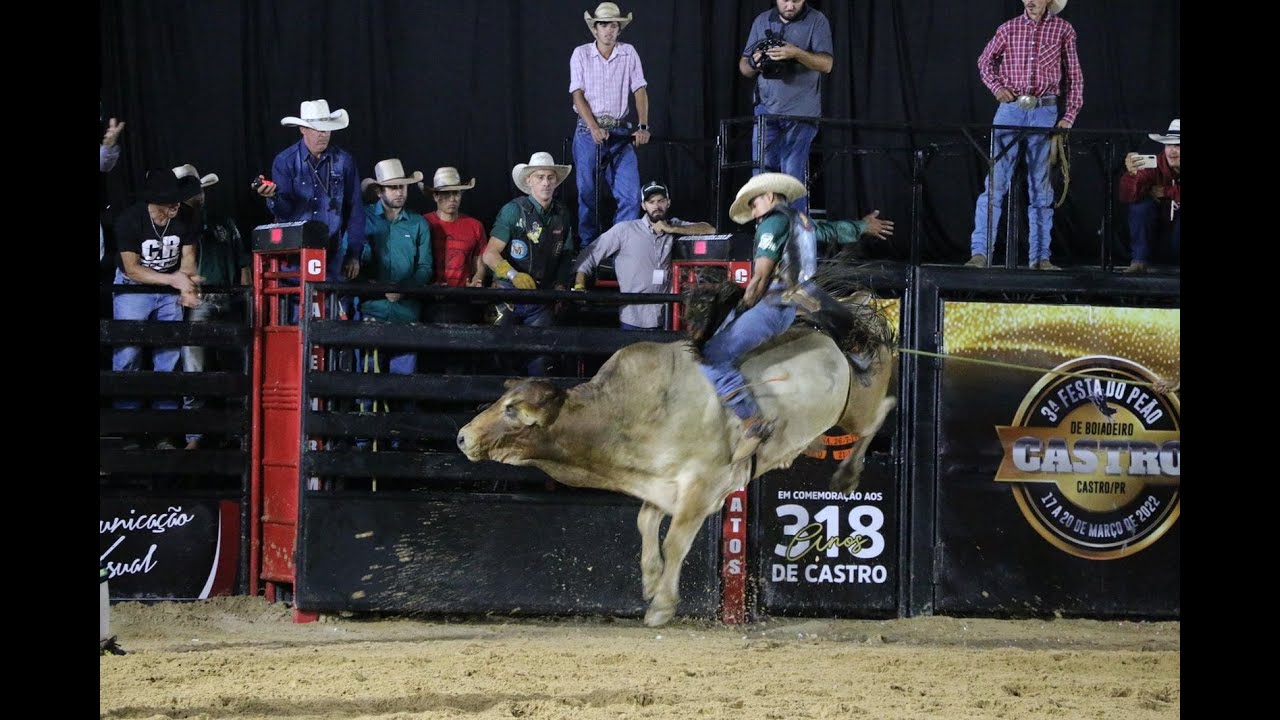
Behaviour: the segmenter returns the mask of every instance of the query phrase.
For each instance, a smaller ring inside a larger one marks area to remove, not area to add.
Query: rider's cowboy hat
[[[787,202],[793,202],[807,194],[806,188],[799,180],[785,173],[770,172],[759,174],[751,178],[738,192],[729,211],[731,219],[738,224],[747,224],[753,220],[750,204],[754,198],[766,192],[773,192],[782,195]]]
[[[1055,14],[1060,14],[1069,0],[1051,0],[1048,6],[1049,11]]]
[[[629,12],[624,18],[616,4],[612,2],[601,2],[593,13],[584,12],[584,19],[589,29],[594,30],[596,22],[619,22],[619,33],[633,20],[633,14]]]
[[[542,169],[549,169],[555,171],[557,178],[557,186],[564,181],[572,169],[572,165],[564,165],[556,164],[552,156],[546,152],[535,152],[531,157],[528,163],[519,163],[512,168],[512,178],[515,185],[523,192],[527,193],[531,192],[527,184],[527,178],[530,173]]]
[[[362,192],[368,189],[369,185],[390,186],[398,186],[418,183],[423,179],[423,175],[420,171],[416,171],[411,175],[406,174],[399,159],[392,158],[378,162],[375,166],[375,177],[362,180],[361,185]]]
[[[302,101],[298,117],[291,116],[283,118],[280,122],[282,126],[298,126],[305,127],[320,131],[333,131],[347,128],[349,121],[347,110],[341,109],[331,112],[327,100],[321,99],[312,101]]]

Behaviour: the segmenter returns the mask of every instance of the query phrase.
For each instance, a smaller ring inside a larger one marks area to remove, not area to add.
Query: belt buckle
[[[1019,95],[1015,101],[1019,108],[1026,110],[1036,109],[1039,105],[1039,98],[1029,95]]]
[[[618,120],[612,116],[604,115],[600,115],[595,118],[598,126],[603,129],[612,129],[618,126]]]

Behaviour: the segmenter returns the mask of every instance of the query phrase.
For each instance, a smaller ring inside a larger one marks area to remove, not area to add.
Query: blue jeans
[[[600,159],[599,171],[601,178],[611,190],[617,206],[613,224],[638,218],[641,214],[640,184],[637,158],[629,128],[616,128],[609,131],[609,137],[598,147],[586,125],[579,122],[575,128],[573,150],[577,184],[579,217],[578,232],[583,248],[602,233],[596,205],[597,151]]]
[[[494,322],[494,326],[509,326],[519,324],[532,327],[550,327],[554,325],[555,316],[552,306],[538,303],[518,304],[501,303],[496,306],[497,316]],[[552,358],[548,355],[538,355],[529,362],[525,368],[529,377],[546,377],[552,368]],[[507,279],[497,279],[494,286],[509,289],[515,288]]]
[[[783,172],[808,185],[806,176],[810,149],[818,129],[816,122],[788,120],[764,120],[764,162],[760,163],[758,139],[753,135],[752,148],[752,160],[758,167],[753,170],[753,176],[762,172]],[[808,195],[789,204],[799,212],[808,212]],[[761,106],[756,106],[754,116],[768,114],[768,110]]]
[[[1029,263],[1033,267],[1038,261],[1050,259],[1050,238],[1053,221],[1054,192],[1049,179],[1050,136],[1043,134],[1028,134],[1024,137],[1028,172]],[[1019,153],[1017,148],[1011,148],[997,160],[987,178],[975,207],[975,226],[971,239],[971,254],[991,257],[991,249],[1001,217],[1005,197]],[[1051,128],[1057,124],[1057,108],[1053,105],[1025,111],[1013,103],[1000,103],[992,124],[1036,128]],[[1016,142],[1018,130],[996,130],[992,136],[991,152],[994,157]],[[989,200],[992,209],[988,213]]]
[[[790,328],[796,316],[796,307],[782,302],[780,291],[770,290],[758,303],[717,332],[704,346],[701,370],[714,386],[720,399],[741,419],[759,415],[760,410],[737,365],[744,355],[770,338]]]
[[[183,311],[177,294],[130,293],[113,295],[113,318],[118,320],[182,321]],[[117,372],[141,370],[141,346],[122,346],[115,349],[112,356],[112,369]],[[180,357],[180,347],[154,347],[152,351],[152,370],[156,372],[174,372]],[[113,401],[113,407],[120,409],[136,409],[142,406],[138,399],[118,399]],[[177,409],[179,401],[175,399],[155,399],[151,406],[158,409]],[[126,278],[117,270],[115,284],[136,284]]]
[[[1153,254],[1174,264],[1180,264],[1180,208],[1174,215],[1172,222],[1162,215],[1168,212],[1167,205],[1157,202],[1153,197],[1141,201],[1130,204],[1128,208],[1128,223],[1131,246],[1131,257],[1134,262],[1150,263],[1152,258],[1154,247],[1157,251]],[[1160,251],[1155,242],[1157,238],[1168,238],[1167,253]]]

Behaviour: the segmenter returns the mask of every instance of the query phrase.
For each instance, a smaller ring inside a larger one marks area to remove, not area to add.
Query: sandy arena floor
[[[323,616],[321,622],[294,625],[287,607],[239,596],[193,603],[119,604],[113,608],[112,627],[127,655],[100,658],[100,717],[151,720],[178,718],[213,720],[357,718],[387,720],[530,718],[547,720],[690,719],[771,720],[857,718],[869,719],[1149,720],[1180,717],[1180,623],[1109,622],[1085,620],[1002,620],[931,617],[887,621],[779,619],[738,628],[682,619],[655,631],[636,619],[582,618],[554,620],[505,619],[431,620]]]

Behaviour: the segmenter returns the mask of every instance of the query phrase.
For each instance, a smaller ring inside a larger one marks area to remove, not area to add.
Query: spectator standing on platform
[[[373,283],[411,287],[426,287],[431,282],[433,261],[430,228],[422,215],[404,212],[409,185],[422,181],[422,172],[406,174],[399,159],[392,158],[381,161],[375,165],[375,178],[362,180],[361,189],[376,186],[379,200],[365,208],[364,232],[367,239],[362,277]],[[419,322],[421,314],[421,299],[389,291],[381,296],[366,297],[359,303],[359,315],[362,320],[405,324]],[[417,370],[416,351],[391,352],[385,364],[381,362],[382,351],[376,349],[362,352],[356,361],[360,372],[389,372],[395,374],[412,374]]]
[[[575,48],[570,57],[570,90],[577,118],[572,145],[577,174],[579,233],[583,247],[592,243],[601,232],[597,194],[598,179],[607,183],[617,203],[614,224],[640,217],[639,173],[635,147],[647,143],[650,139],[647,85],[639,55],[632,45],[617,41],[621,32],[632,20],[632,12],[623,17],[615,2],[602,2],[593,13],[584,12],[584,19],[595,40]],[[636,123],[630,123],[629,98],[635,97]]]
[[[828,18],[803,0],[775,0],[775,7],[758,15],[753,22],[738,64],[740,74],[754,80],[754,116],[773,114],[818,118],[822,113],[822,77],[833,69],[833,42]],[[818,129],[817,122],[808,120],[771,120],[764,122],[764,159],[760,158],[758,144],[753,136],[752,157],[757,166],[753,172],[781,172],[804,181],[807,176],[809,152]],[[796,210],[808,212],[807,195],[794,201]]]
[[[1077,35],[1071,24],[1059,16],[1068,0],[1023,0],[1024,13],[1000,25],[977,60],[982,81],[999,102],[992,124],[1028,128],[1071,128],[1083,105],[1083,77],[1077,52]],[[991,142],[991,157],[999,156],[987,178],[975,207],[975,227],[971,237],[971,257],[965,266],[981,268],[987,267],[1018,153],[1014,146],[1023,130],[993,130]],[[1049,179],[1051,139],[1047,133],[1028,132],[1023,140],[1027,152],[1029,240],[1029,265],[1032,269],[1059,270],[1050,261],[1050,243],[1053,220],[1054,191]],[[1058,105],[1065,97],[1065,108],[1059,120]]]
[[[125,123],[114,118],[109,118],[100,145],[100,173],[110,172],[116,165],[120,156],[121,149],[118,143],[119,137],[125,127]],[[103,229],[100,223],[100,263],[105,255],[105,237]]]
[[[482,257],[487,244],[484,226],[476,219],[460,211],[463,192],[475,187],[475,177],[463,184],[457,169],[453,167],[441,167],[434,172],[430,193],[436,208],[424,216],[430,228],[435,269],[434,284],[452,287],[483,287],[487,272]],[[471,304],[434,302],[427,307],[428,319],[435,322],[472,322],[478,318]]]
[[[147,285],[172,287],[180,293],[117,293],[113,299],[113,317],[118,320],[182,321],[184,307],[194,307],[200,303],[200,278],[197,273],[196,245],[199,228],[193,209],[183,202],[200,192],[200,181],[193,177],[178,178],[168,169],[156,169],[148,172],[139,202],[123,210],[115,220],[114,232],[118,249],[118,265],[114,281],[118,285]],[[120,346],[113,351],[112,371],[125,372],[141,370],[142,349],[137,346]],[[152,370],[156,372],[174,372],[180,356],[179,347],[157,347],[152,349]],[[178,409],[177,399],[157,399],[151,404],[158,409]],[[140,407],[140,401],[120,399],[113,402],[116,408],[133,409]],[[163,437],[156,443],[156,449],[177,449],[171,437]],[[126,438],[125,449],[138,448],[137,438]]]
[[[365,244],[365,219],[362,211],[357,164],[351,154],[331,143],[331,133],[348,127],[349,117],[344,108],[332,112],[326,99],[302,101],[299,116],[282,118],[281,125],[298,127],[302,138],[276,155],[272,165],[271,182],[262,184],[256,191],[264,198],[276,222],[321,221],[327,225],[329,233],[327,248],[328,265],[326,279],[334,282],[358,277],[360,260]]]
[[[193,210],[198,230],[196,245],[197,271],[205,288],[228,288],[251,285],[251,256],[236,225],[230,218],[211,215],[206,206],[205,189],[219,183],[218,175],[211,173],[202,177],[193,165],[187,164],[172,169],[173,174],[179,179],[194,178],[199,182],[200,190],[193,196],[184,201]],[[243,294],[204,292],[200,304],[186,309],[186,319],[190,322],[225,321],[242,320],[245,307]],[[183,372],[198,373],[207,370],[209,349],[202,346],[184,346],[181,351]],[[206,404],[203,398],[188,396],[183,398],[183,409],[188,410],[202,409]],[[186,449],[198,449],[203,439],[202,435],[193,433],[186,436]],[[240,369],[219,366],[220,370]]]
[[[645,216],[616,224],[583,251],[577,262],[574,290],[585,290],[586,277],[604,260],[612,256],[620,291],[626,293],[667,293],[671,292],[670,261],[673,239],[677,235],[704,235],[716,233],[714,226],[705,222],[691,222],[668,216],[670,201],[668,187],[657,181],[649,181],[641,191]],[[665,305],[661,304],[625,305],[620,309],[620,325],[622,329],[631,330],[663,328]]]
[[[565,288],[574,258],[574,246],[569,209],[553,195],[555,190],[571,172],[573,166],[556,164],[548,152],[535,152],[527,163],[519,163],[513,167],[512,178],[516,187],[526,194],[509,202],[499,210],[482,260],[494,273],[494,287],[525,290]],[[555,321],[553,307],[539,303],[515,304],[503,302],[496,307],[495,326],[518,324],[539,327],[551,327]],[[529,363],[527,370],[530,376],[539,377],[548,375],[551,361],[549,356],[539,356]]]
[[[1163,151],[1155,156],[1155,168],[1142,167],[1140,154],[1128,153],[1125,158],[1125,172],[1120,179],[1119,200],[1128,205],[1128,224],[1131,246],[1131,263],[1124,273],[1141,273],[1147,271],[1153,256],[1180,263],[1180,119],[1173,119],[1166,134],[1148,134],[1151,139],[1163,145]]]

